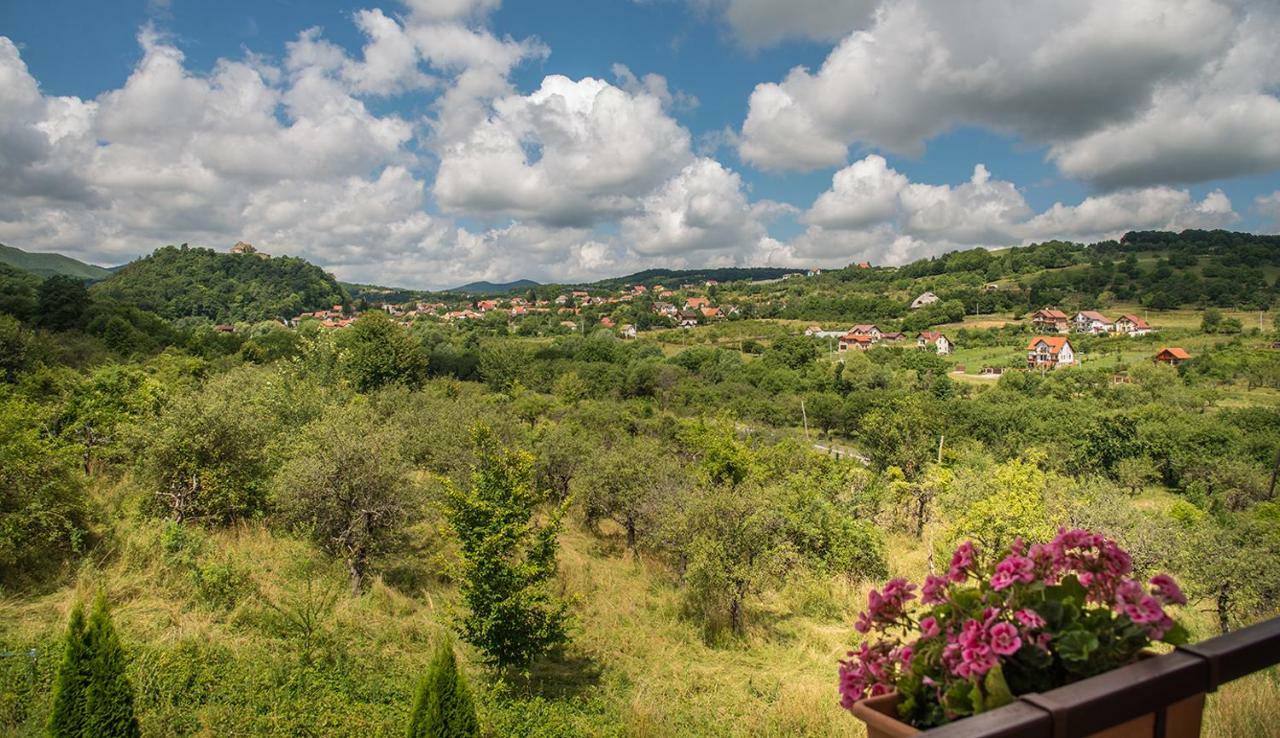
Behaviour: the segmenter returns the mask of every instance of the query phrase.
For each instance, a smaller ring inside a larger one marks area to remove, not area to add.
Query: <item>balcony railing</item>
[[[1280,663],[1280,617],[1177,650],[1172,653],[1145,659],[1131,665],[1044,693],[1023,695],[1013,704],[925,732],[928,738],[1081,738],[1149,714],[1155,715],[1152,735],[1156,738],[1178,734],[1176,703],[1216,690],[1220,685]]]

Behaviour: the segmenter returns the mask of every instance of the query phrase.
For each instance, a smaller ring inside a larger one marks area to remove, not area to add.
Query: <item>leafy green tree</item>
[[[409,738],[472,738],[480,735],[479,724],[470,691],[463,675],[459,672],[453,648],[446,641],[436,647],[426,673],[419,686],[408,733]]]
[[[88,506],[81,480],[77,473],[74,451],[41,432],[36,407],[24,401],[0,399],[0,584],[19,585],[35,581],[53,567],[83,549],[88,535]]]
[[[65,330],[80,326],[89,307],[90,301],[89,293],[82,280],[65,275],[54,275],[45,279],[38,289],[37,317],[40,325],[56,330]]]
[[[413,388],[420,386],[427,376],[427,356],[420,343],[413,339],[406,330],[381,311],[366,312],[339,336],[339,346],[343,371],[358,391],[368,392],[390,384],[401,384]]]
[[[416,491],[409,478],[409,467],[404,458],[398,434],[367,409],[337,407],[303,428],[295,451],[276,476],[274,499],[283,519],[309,536],[319,546],[344,561],[353,593],[360,593],[372,561],[394,547],[419,512]]]
[[[0,314],[0,382],[13,382],[21,372],[28,367],[32,340],[30,334],[18,320],[8,315]]]
[[[527,384],[528,372],[532,357],[531,351],[524,343],[516,341],[500,340],[491,340],[482,345],[479,352],[479,375],[496,392],[510,393],[517,384]]]
[[[883,469],[893,466],[899,467],[909,479],[913,479],[930,456],[936,453],[939,435],[936,429],[938,418],[929,412],[921,398],[910,396],[897,401],[893,405],[876,409],[867,414],[861,426],[859,437],[872,463],[876,468]]]
[[[533,483],[533,458],[525,451],[503,450],[491,430],[483,424],[472,429],[477,458],[467,490],[450,485],[446,515],[460,542],[462,557],[462,596],[469,610],[463,621],[464,637],[484,652],[487,660],[501,667],[525,665],[566,641],[567,606],[553,591],[561,514],[558,509],[544,522],[535,521],[535,514],[544,500]]]
[[[647,538],[657,527],[667,502],[685,486],[686,478],[678,463],[673,460],[668,450],[658,441],[644,437],[627,439],[591,456],[581,473],[574,481],[575,496],[581,501],[588,525],[595,528],[602,519],[612,520],[624,529],[628,549],[635,551],[641,538]]]
[[[261,380],[244,370],[221,375],[200,389],[181,393],[170,400],[163,411],[135,439],[139,457],[139,470],[152,495],[154,507],[176,521],[199,520],[222,524],[265,511],[267,488],[272,468],[269,449],[274,427],[270,413],[256,399],[253,384]]]
[[[679,514],[677,539],[684,542],[678,551],[682,562],[689,606],[710,626],[727,621],[730,631],[736,635],[744,632],[746,603],[750,599],[777,583],[796,562],[799,554],[787,536],[788,528],[781,512],[769,499],[769,493],[759,485],[747,483],[730,490],[720,487],[703,487],[688,498]]]
[[[1142,491],[1156,476],[1156,467],[1147,456],[1136,456],[1122,459],[1115,464],[1115,476],[1119,484],[1135,495]]]
[[[1215,308],[1206,308],[1202,314],[1201,331],[1205,333],[1217,333],[1222,323],[1223,317],[1220,311]]]

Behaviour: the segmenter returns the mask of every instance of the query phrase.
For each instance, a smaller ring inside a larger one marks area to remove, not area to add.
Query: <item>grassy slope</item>
[[[433,570],[430,551],[408,552],[360,598],[348,596],[343,578],[310,547],[253,525],[209,535],[192,566],[165,554],[166,538],[157,522],[129,517],[108,535],[107,553],[82,566],[75,585],[42,596],[0,600],[0,650],[38,649],[37,669],[29,673],[25,659],[5,659],[0,666],[0,735],[38,736],[50,702],[49,689],[60,650],[58,640],[71,602],[101,584],[111,593],[117,623],[133,658],[132,669],[145,735],[397,736],[403,732],[416,680],[434,641],[457,613],[457,589],[421,573]],[[835,661],[855,640],[849,624],[866,588],[834,583],[796,582],[755,609],[750,634],[740,643],[708,644],[697,626],[680,616],[680,600],[660,570],[618,551],[616,544],[570,528],[562,537],[562,581],[565,594],[573,599],[577,628],[565,660],[498,689],[467,646],[462,648],[490,735],[691,736],[860,736],[860,725],[835,705]],[[1274,671],[1226,687],[1211,699],[1206,736],[1265,735],[1264,727],[1280,723],[1280,684]],[[308,596],[301,570],[319,566],[312,592],[333,592],[334,608],[320,619],[311,645],[267,603],[291,612],[320,597]],[[912,538],[889,535],[888,552],[892,573],[919,580],[927,570],[926,549]],[[1212,624],[1207,613],[1184,612],[1196,634],[1208,635]],[[235,600],[219,598],[218,571],[230,571]],[[103,501],[118,513],[135,504],[114,492]],[[1141,504],[1168,505],[1168,494],[1151,490]],[[419,539],[432,537],[424,525]]]
[[[60,254],[50,253],[28,252],[0,244],[0,261],[44,277],[56,274],[64,274],[84,279],[99,280],[110,276],[110,270],[98,266],[85,263]]]

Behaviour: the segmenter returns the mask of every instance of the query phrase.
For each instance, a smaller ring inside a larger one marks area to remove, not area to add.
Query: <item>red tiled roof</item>
[[[1134,324],[1135,327],[1142,329],[1150,328],[1149,326],[1144,320],[1137,316],[1132,314],[1126,314],[1121,316],[1121,318],[1129,321]]]
[[[1060,310],[1048,308],[1044,308],[1033,313],[1033,317],[1040,317],[1048,319],[1066,320],[1070,317]]]
[[[1166,348],[1162,348],[1160,352],[1156,355],[1159,356],[1167,354],[1174,358],[1181,359],[1190,359],[1191,355],[1184,349],[1180,347],[1170,347]]]
[[[1051,353],[1055,354],[1059,353],[1063,346],[1068,343],[1068,338],[1061,336],[1037,336],[1031,340],[1027,347],[1028,351],[1034,350],[1040,342],[1044,342],[1049,348]]]

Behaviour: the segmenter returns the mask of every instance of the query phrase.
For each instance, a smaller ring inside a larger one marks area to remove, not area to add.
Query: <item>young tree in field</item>
[[[879,469],[898,466],[908,479],[914,479],[927,460],[936,452],[939,436],[935,428],[937,420],[919,397],[911,396],[898,401],[891,406],[876,409],[867,414],[860,426],[860,437],[873,465]]]
[[[419,686],[408,733],[408,738],[472,738],[480,735],[479,724],[470,691],[463,675],[459,672],[453,648],[446,641],[436,647],[426,673]]]
[[[1156,467],[1147,456],[1134,456],[1121,459],[1115,465],[1115,473],[1116,479],[1122,487],[1129,490],[1131,494],[1138,495],[1156,476]]]
[[[1206,308],[1202,314],[1201,331],[1205,333],[1216,333],[1221,325],[1223,317],[1220,311],[1216,308]]]
[[[534,449],[536,456],[536,476],[539,485],[550,492],[556,501],[563,501],[568,498],[572,482],[597,449],[586,431],[577,423],[567,420],[543,426],[534,437]]]
[[[451,488],[446,515],[460,542],[462,557],[462,594],[469,611],[463,621],[464,637],[484,652],[488,661],[502,667],[526,665],[566,640],[566,606],[553,591],[561,510],[555,510],[544,523],[534,520],[539,507],[546,501],[533,484],[533,458],[525,451],[503,449],[486,425],[472,429],[477,460],[467,489]]]
[[[612,520],[625,530],[627,548],[634,552],[640,539],[647,536],[657,528],[665,503],[684,485],[685,474],[664,445],[650,438],[638,437],[624,440],[605,450],[595,452],[588,460],[582,472],[574,481],[575,496],[581,501],[588,526],[595,528],[602,519]]]
[[[284,520],[305,533],[320,547],[344,561],[353,593],[359,594],[373,560],[394,546],[420,510],[398,436],[370,412],[361,408],[338,408],[310,423],[301,433],[295,453],[280,470],[275,481],[275,501]]]
[[[358,392],[368,392],[390,384],[402,384],[409,387],[419,387],[427,376],[427,355],[420,343],[382,311],[372,311],[363,314],[348,328],[340,334],[338,341],[342,371]]]
[[[141,475],[149,487],[156,507],[177,522],[192,520],[226,523],[260,513],[265,507],[270,470],[268,444],[271,440],[272,418],[246,388],[254,379],[249,373],[234,372],[220,376],[201,389],[177,395],[137,440]]]
[[[64,652],[55,687],[54,704],[47,728],[49,738],[135,738],[141,734],[134,710],[134,690],[125,672],[126,658],[108,611],[105,596],[99,593],[86,626],[81,608],[78,604],[72,611],[65,642]]]
[[[795,564],[798,553],[788,537],[788,527],[782,513],[771,503],[769,491],[749,482],[734,488],[708,487],[694,492],[682,511],[677,538],[684,542],[679,553],[685,562],[684,575],[690,605],[709,623],[725,617],[731,632],[737,635],[743,633],[745,622],[744,608],[748,600],[777,582]]]

